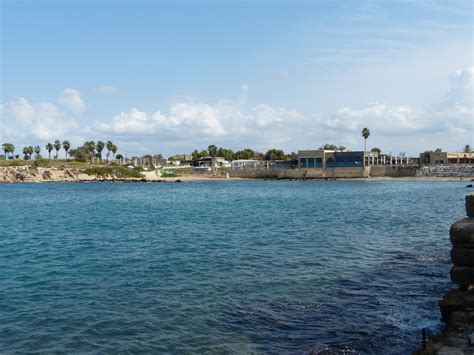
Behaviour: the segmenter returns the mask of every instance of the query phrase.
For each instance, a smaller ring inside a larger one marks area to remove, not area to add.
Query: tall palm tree
[[[65,142],[64,140],[62,144],[64,151],[65,149],[65,156],[67,160],[68,154],[69,149],[70,151],[70,146],[71,146],[69,141],[65,140]]]
[[[24,146],[26,147],[23,148],[24,160],[28,160],[29,158],[29,151],[28,147]]]
[[[41,150],[40,146],[35,146],[34,148],[34,152],[36,156],[36,158],[39,158],[41,151]]]
[[[366,151],[366,142],[368,138],[370,135],[370,130],[366,127],[362,129],[361,134],[364,139],[364,151]]]
[[[106,144],[106,148],[108,152],[107,155],[107,161],[108,161],[110,154],[110,153],[112,150],[113,146],[113,142],[109,140],[108,140]]]
[[[49,159],[51,159],[51,152],[53,149],[53,145],[51,143],[47,143],[45,147],[46,150],[48,151]]]
[[[61,149],[62,145],[60,141],[61,140],[55,140],[54,144],[54,148],[56,151],[56,157],[54,158],[58,159],[59,150]]]
[[[96,145],[94,141],[86,141],[84,144],[84,145],[87,149],[89,152],[89,158],[92,162],[93,159],[91,158],[93,158],[96,147]]]
[[[112,146],[111,152],[112,150],[113,156],[114,160],[115,158],[115,153],[117,152],[118,148],[114,143]]]
[[[100,160],[102,160],[102,152],[105,146],[105,143],[102,141],[98,141],[96,145],[97,152],[99,156]]]
[[[5,155],[5,159],[9,158],[7,156],[7,155],[10,151],[10,143],[4,143],[2,144],[2,148],[3,150]]]

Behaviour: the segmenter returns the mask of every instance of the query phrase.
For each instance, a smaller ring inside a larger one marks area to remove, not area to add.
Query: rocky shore
[[[166,182],[166,179],[152,178],[143,176],[141,177],[129,178],[131,177],[124,178],[114,174],[101,176],[86,174],[84,168],[78,168],[62,166],[58,167],[46,167],[24,166],[18,167],[0,167],[0,183],[37,182],[35,183],[48,182],[105,182],[109,181],[114,182]]]
[[[449,291],[443,298],[440,304],[440,308],[442,319],[445,324],[442,332],[434,336],[419,349],[414,352],[414,354],[432,355],[451,354],[474,354],[474,195],[468,195],[466,198],[466,207],[467,217],[454,223],[450,230],[450,239],[453,246],[451,253],[451,258],[453,265],[450,272],[451,280],[460,287]]]

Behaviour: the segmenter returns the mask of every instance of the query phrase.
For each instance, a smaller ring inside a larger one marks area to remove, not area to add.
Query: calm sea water
[[[310,352],[408,354],[419,343],[421,328],[439,328],[438,300],[449,287],[449,225],[464,216],[465,182],[433,181],[314,181],[300,182],[278,181],[224,181],[175,184],[67,183],[0,185],[0,351],[4,352],[199,353],[305,353]]]

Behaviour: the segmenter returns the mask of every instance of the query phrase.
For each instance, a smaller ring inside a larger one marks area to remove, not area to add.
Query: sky
[[[344,0],[312,1],[286,0],[222,1],[29,0],[0,0],[0,85],[0,143],[14,143],[19,153],[24,145],[44,145],[56,139],[67,140],[77,147],[87,140],[113,140],[124,156],[161,153],[166,156],[204,149],[211,144],[237,150],[248,147],[263,152],[275,147],[289,152],[304,149],[316,149],[327,142],[342,145],[352,150],[362,150],[365,145],[360,133],[365,126],[372,130],[366,147],[379,147],[384,153],[416,155],[423,151],[437,148],[459,151],[467,144],[474,146],[474,62],[474,13],[472,1],[401,0],[395,1]]]

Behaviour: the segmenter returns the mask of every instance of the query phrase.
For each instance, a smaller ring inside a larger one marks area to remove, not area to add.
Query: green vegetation
[[[90,176],[94,175],[99,178],[103,178],[113,176],[119,178],[141,178],[142,176],[138,170],[134,169],[129,169],[125,167],[119,166],[114,167],[92,167],[86,169],[82,172]]]
[[[10,153],[11,154],[10,159],[13,159],[13,154],[15,150],[15,146],[13,144],[9,143],[4,143],[2,146],[2,148],[5,154],[5,158],[8,159],[8,153]]]
[[[318,149],[325,150],[338,151],[342,151],[346,150],[346,147],[341,145],[342,146],[339,146],[335,144],[324,144]]]
[[[50,160],[51,156],[51,152],[53,149],[53,145],[51,143],[47,143],[45,147],[45,148],[48,152],[48,157]]]
[[[367,129],[366,127],[362,129],[361,134],[364,139],[364,151],[366,151],[366,144],[367,140],[370,135],[370,131],[368,127]]]
[[[71,146],[69,141],[68,140],[64,140],[66,141],[63,141],[62,145],[64,150],[65,150],[65,155],[67,159],[68,154],[68,150],[69,151]]]

